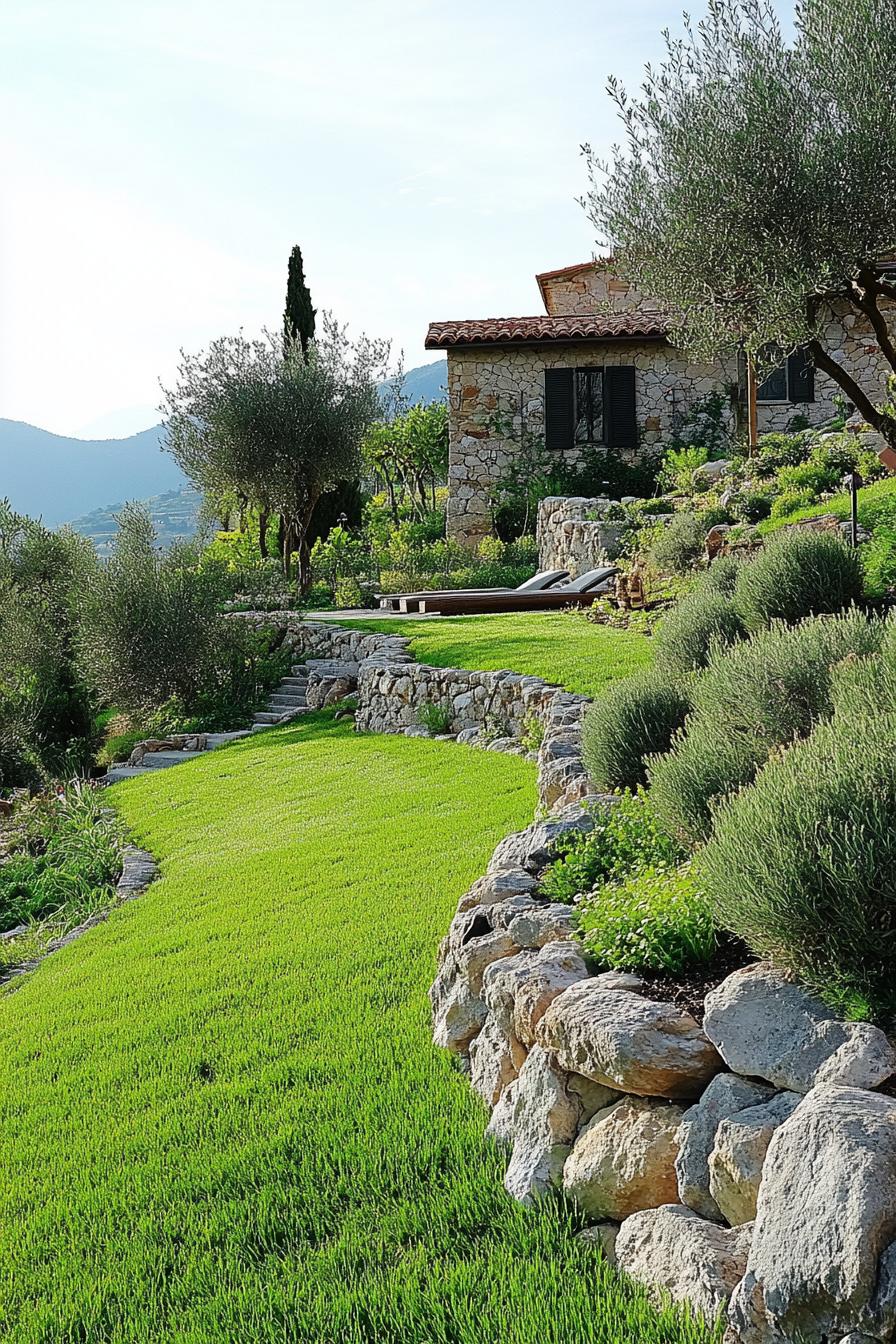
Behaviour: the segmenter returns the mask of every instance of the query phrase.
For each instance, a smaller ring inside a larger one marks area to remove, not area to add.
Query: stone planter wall
[[[460,1056],[470,1082],[492,1111],[486,1133],[507,1152],[505,1186],[513,1197],[533,1205],[562,1191],[579,1206],[589,1226],[581,1235],[657,1296],[686,1304],[709,1321],[726,1317],[725,1344],[883,1344],[896,1336],[896,1099],[883,1089],[896,1076],[896,1049],[877,1027],[840,1021],[826,1006],[766,964],[738,970],[706,996],[702,1023],[635,974],[593,973],[574,934],[573,908],[541,897],[538,883],[562,835],[588,830],[615,800],[590,793],[581,752],[581,723],[586,701],[531,677],[417,666],[393,638],[312,625],[283,612],[286,637],[358,689],[358,728],[420,735],[419,708],[431,703],[450,707],[449,732],[465,743],[520,752],[523,727],[536,717],[545,730],[538,752],[539,813],[532,826],[499,842],[486,871],[461,898],[441,950],[431,996],[434,1042]],[[503,715],[508,732],[494,738],[495,714]]]
[[[617,508],[613,501],[605,498],[563,497],[547,497],[539,504],[537,522],[537,537],[540,569],[567,569],[573,578],[618,556],[625,529],[625,523],[603,517],[612,508]]]

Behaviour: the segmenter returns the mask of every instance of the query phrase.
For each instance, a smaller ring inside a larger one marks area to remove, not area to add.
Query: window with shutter
[[[604,438],[603,407],[603,368],[585,368],[575,370],[575,444],[583,446],[603,443]]]
[[[565,450],[573,447],[575,426],[575,403],[573,369],[546,369],[544,375],[545,397],[545,447],[550,450]]]
[[[606,366],[604,373],[604,409],[605,439],[608,449],[634,449],[638,443],[636,411],[635,367],[631,366]]]

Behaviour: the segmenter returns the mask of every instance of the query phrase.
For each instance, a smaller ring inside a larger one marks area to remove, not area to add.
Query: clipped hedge
[[[583,725],[583,757],[592,780],[599,787],[607,789],[636,789],[646,782],[646,758],[669,749],[675,734],[683,725],[690,706],[686,694],[676,686],[663,683],[649,673],[619,681],[589,707]]]
[[[841,1011],[892,1021],[896,1012],[896,884],[896,717],[892,713],[867,716],[862,723],[836,721],[818,726],[809,738],[769,761],[752,786],[733,797],[717,814],[713,836],[701,855],[700,869],[716,918],[760,955],[771,958],[828,999]]]

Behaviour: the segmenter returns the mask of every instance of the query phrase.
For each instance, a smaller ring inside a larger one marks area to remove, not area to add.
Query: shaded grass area
[[[500,1187],[503,1161],[483,1137],[484,1109],[444,1055],[430,1045],[426,995],[437,944],[463,888],[481,871],[497,838],[530,819],[535,772],[522,760],[425,740],[357,735],[325,716],[309,716],[300,725],[251,739],[199,760],[118,786],[110,794],[138,837],[162,859],[162,879],[102,927],[53,957],[0,1004],[0,1338],[20,1344],[301,1341],[424,1344],[696,1343],[706,1334],[676,1315],[660,1315],[573,1238],[574,1220],[559,1207],[535,1214],[512,1203]]]
[[[418,661],[437,666],[452,666],[483,670],[509,669],[519,673],[538,676],[581,694],[596,696],[609,684],[648,665],[651,659],[651,638],[640,633],[591,624],[580,612],[539,612],[403,620],[388,617],[340,622],[349,628],[405,635],[413,640],[412,651]]]
[[[883,523],[896,524],[896,477],[890,477],[862,488],[858,492],[858,517],[860,525],[870,530]],[[851,503],[849,493],[844,492],[816,505],[805,507],[783,517],[765,520],[758,525],[757,530],[760,534],[767,534],[797,521],[832,514],[843,520],[850,518]]]

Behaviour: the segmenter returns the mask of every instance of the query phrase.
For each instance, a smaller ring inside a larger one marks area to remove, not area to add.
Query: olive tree
[[[182,356],[175,388],[163,392],[168,448],[187,475],[203,490],[220,495],[230,490],[265,512],[279,512],[283,520],[281,547],[284,572],[290,574],[292,556],[297,553],[299,589],[305,593],[310,583],[309,528],[317,501],[325,491],[359,473],[361,441],[378,414],[377,383],[384,374],[389,346],[363,337],[351,344],[344,330],[329,314],[323,314],[322,331],[305,352],[298,337],[283,346],[281,338],[265,333],[262,339],[249,341],[242,334],[213,342],[206,353]]]
[[[896,278],[885,264],[896,246],[896,9],[891,0],[797,0],[794,41],[786,41],[769,0],[710,0],[707,15],[695,28],[686,19],[683,37],[666,37],[666,53],[659,66],[647,68],[642,88],[632,96],[613,79],[609,85],[625,134],[604,163],[585,145],[592,185],[584,203],[603,243],[612,246],[621,274],[658,299],[670,313],[674,341],[701,357],[720,357],[742,348],[767,372],[772,357],[806,345],[817,368],[831,377],[871,424],[896,447],[896,407],[876,405],[850,369],[839,362],[826,338],[832,304],[849,306],[896,374],[896,351],[886,318],[887,301],[896,299]]]

